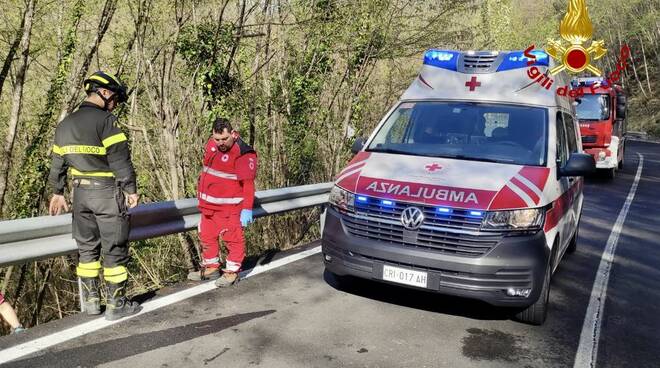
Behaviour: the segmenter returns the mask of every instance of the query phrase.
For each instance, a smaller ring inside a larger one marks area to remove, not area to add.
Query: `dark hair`
[[[233,129],[230,122],[227,119],[220,117],[214,121],[212,129],[214,133],[222,133],[225,129],[230,133]]]

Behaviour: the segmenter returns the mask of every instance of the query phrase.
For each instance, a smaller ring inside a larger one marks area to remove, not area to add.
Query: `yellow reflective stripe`
[[[71,174],[74,176],[81,176],[102,177],[114,177],[114,173],[112,172],[81,172],[74,168],[71,168]]]
[[[81,277],[87,277],[91,278],[99,276],[99,270],[101,269],[101,265],[99,261],[87,263],[79,263],[77,267],[77,275]]]
[[[57,147],[60,155],[75,154],[80,154],[101,155],[106,155],[106,151],[105,147],[98,146],[78,145],[68,145],[70,146]]]
[[[53,152],[58,155],[63,155],[62,151],[60,147],[56,145],[53,145]]]
[[[103,147],[107,148],[117,143],[128,140],[127,139],[127,138],[123,133],[119,133],[119,134],[114,135],[107,138],[102,141]]]
[[[127,280],[128,276],[127,275],[127,269],[123,266],[118,266],[116,267],[108,268],[104,268],[104,280],[115,284],[120,283]]]
[[[112,74],[108,73],[104,73],[109,77],[111,78],[118,84],[122,84],[119,81],[117,77]]]
[[[97,80],[103,83],[107,84],[111,83],[108,80],[102,77],[97,75],[94,75],[89,78],[89,79],[93,80]]]

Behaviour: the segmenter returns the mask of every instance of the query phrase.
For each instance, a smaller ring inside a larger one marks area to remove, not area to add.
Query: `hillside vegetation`
[[[161,201],[194,196],[203,144],[207,139],[214,116],[230,117],[242,137],[260,153],[257,190],[329,181],[350,157],[349,147],[356,136],[367,135],[415,76],[427,48],[504,50],[544,46],[547,38],[559,38],[558,25],[567,8],[567,0],[541,1],[517,0],[455,0],[433,1],[411,0],[215,0],[126,0],[2,0],[0,31],[0,133],[0,218],[11,219],[44,215],[50,193],[46,184],[53,133],[58,122],[82,101],[81,81],[99,68],[118,74],[131,88],[130,100],[118,112],[122,129],[129,136],[143,202]],[[609,52],[599,65],[609,72],[614,66],[621,43],[631,46],[633,59],[622,80],[630,95],[630,125],[633,130],[644,130],[660,137],[660,102],[657,91],[660,67],[660,0],[588,1],[596,39],[604,39]],[[31,326],[77,312],[76,259],[62,257],[0,270],[0,289],[17,309],[24,324]],[[132,243],[130,270],[131,294],[143,293],[179,281],[197,261],[197,234],[192,233]],[[287,248],[318,238],[318,209],[259,219],[247,232],[249,255],[258,255],[270,250]]]

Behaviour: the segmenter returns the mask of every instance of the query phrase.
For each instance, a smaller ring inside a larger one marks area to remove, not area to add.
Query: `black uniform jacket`
[[[116,124],[117,118],[109,112],[92,103],[83,102],[77,110],[69,115],[58,124],[55,134],[49,182],[55,194],[62,194],[66,185],[67,171],[71,168],[71,175],[75,178],[93,178],[107,180],[115,180],[125,192],[132,194],[136,193],[136,177],[134,168],[131,161],[129,148],[126,136],[121,131]]]

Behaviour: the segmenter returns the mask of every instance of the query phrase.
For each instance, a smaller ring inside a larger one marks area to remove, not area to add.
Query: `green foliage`
[[[221,106],[225,98],[240,88],[240,81],[231,73],[229,59],[230,53],[236,42],[234,35],[236,31],[232,24],[223,24],[219,26],[210,22],[199,24],[188,26],[183,29],[177,41],[177,50],[186,63],[189,72],[199,68],[198,76],[196,81],[197,85],[202,91],[206,101],[212,109]]]
[[[84,11],[85,1],[77,0],[71,11],[70,24],[61,48],[61,57],[56,68],[56,72],[52,78],[43,110],[37,117],[37,130],[26,149],[26,158],[23,163],[20,170],[17,189],[11,199],[12,204],[11,216],[15,218],[31,217],[39,214],[39,206],[45,194],[46,182],[50,165],[49,155],[50,151],[48,144],[52,141],[52,137],[56,124],[55,118],[62,99],[62,92],[65,87],[76,50],[76,32]]]

